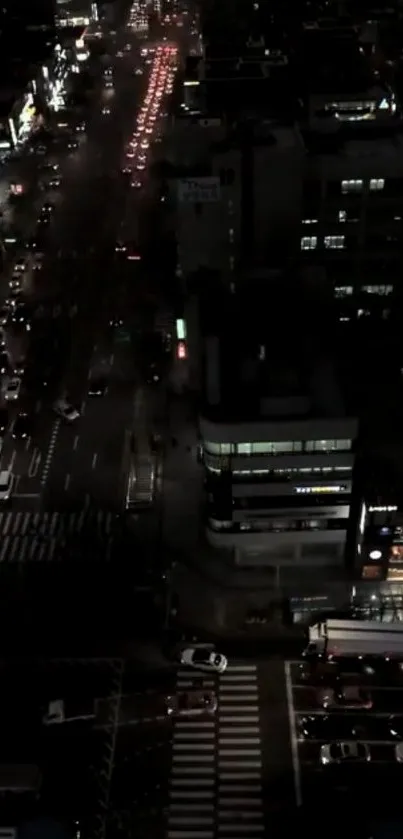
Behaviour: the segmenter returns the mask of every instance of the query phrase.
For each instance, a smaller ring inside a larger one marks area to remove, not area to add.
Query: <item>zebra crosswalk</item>
[[[257,665],[233,662],[221,676],[203,678],[203,689],[217,691],[218,707],[216,718],[175,719],[173,732],[172,761],[169,791],[167,839],[260,839],[264,833],[264,818],[262,784],[262,758]],[[177,673],[177,691],[189,689],[189,680],[194,678],[195,672],[183,668]]]
[[[71,544],[75,536],[83,537],[86,533],[93,538],[94,542],[101,543],[105,549],[101,558],[105,558],[111,543],[116,517],[114,513],[84,509],[79,511],[68,513],[53,512],[49,513],[15,512],[11,511],[0,513],[0,563],[20,562],[49,562],[69,558],[63,550],[64,546]]]

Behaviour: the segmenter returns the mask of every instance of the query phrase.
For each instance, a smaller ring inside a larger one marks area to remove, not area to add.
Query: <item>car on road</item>
[[[3,375],[7,373],[9,368],[9,356],[8,352],[4,351],[0,351],[0,373]]]
[[[47,212],[42,210],[40,215],[39,216],[37,221],[39,225],[44,226],[48,226],[50,223],[51,219],[51,215]]]
[[[62,398],[55,401],[53,407],[54,411],[67,422],[71,423],[77,420],[80,416],[78,410],[68,402]]]
[[[41,270],[43,266],[43,262],[46,255],[42,252],[37,251],[34,255],[33,258],[33,269],[36,271]]]
[[[8,285],[11,290],[20,289],[22,284],[22,275],[19,273],[13,273],[9,281]]]
[[[190,647],[182,650],[180,658],[181,664],[205,672],[213,672],[222,673],[226,670],[228,663],[227,658],[222,654],[216,652],[209,647]]]
[[[215,714],[218,705],[216,695],[210,691],[190,691],[188,692],[179,692],[171,696],[168,696],[166,700],[167,716],[191,717],[198,716],[205,714]]]
[[[68,150],[74,150],[78,149],[79,143],[77,139],[73,138],[72,138],[68,141],[67,146]]]
[[[0,435],[4,435],[4,434],[8,427],[9,420],[9,416],[8,409],[5,407],[0,407]]]
[[[61,185],[61,178],[59,177],[53,177],[49,180],[48,187],[52,189],[56,189],[60,187]]]
[[[3,306],[1,307],[0,308],[0,326],[5,326],[8,324],[10,317],[10,311],[8,307],[7,306]]]
[[[359,763],[371,762],[371,754],[369,744],[358,741],[342,741],[337,743],[323,744],[320,749],[320,760],[322,765]]]
[[[24,412],[20,412],[16,418],[13,425],[12,434],[13,439],[25,439],[31,436],[33,427],[33,420],[31,416]]]
[[[25,259],[21,258],[16,261],[13,269],[15,273],[23,273],[26,271],[27,267],[27,263]]]
[[[107,377],[103,375],[98,375],[100,376],[95,376],[89,380],[88,389],[88,395],[94,397],[99,397],[105,395],[108,385],[108,381]]]
[[[13,484],[13,475],[10,470],[0,471],[0,502],[5,502],[9,500],[11,496]]]
[[[15,401],[18,399],[20,392],[22,383],[20,377],[13,377],[8,380],[5,386],[4,391],[4,399],[7,401]]]
[[[19,325],[25,325],[26,330],[30,331],[30,321],[31,311],[30,306],[26,303],[20,300],[13,308],[10,314],[10,319],[12,324]]]
[[[110,113],[110,108],[107,106],[103,106],[101,111],[102,115],[109,115]]]
[[[20,288],[15,288],[10,290],[10,292],[5,300],[5,305],[9,310],[12,314],[13,309],[17,306],[17,304],[21,299],[22,288],[18,287]]]
[[[13,367],[14,376],[16,376],[20,377],[24,375],[26,366],[26,358],[23,356],[21,356],[15,360]]]
[[[322,707],[329,710],[371,710],[373,706],[373,701],[371,693],[367,690],[357,685],[349,685],[345,686],[341,685],[335,688],[324,688],[317,691],[318,704]]]

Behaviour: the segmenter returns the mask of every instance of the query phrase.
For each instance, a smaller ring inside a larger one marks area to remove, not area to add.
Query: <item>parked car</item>
[[[320,751],[320,762],[324,765],[347,763],[361,763],[370,762],[371,758],[369,744],[357,741],[345,741],[340,743],[322,744]]]
[[[333,710],[370,710],[373,706],[373,702],[372,697],[369,691],[364,689],[357,685],[345,686],[340,685],[338,688],[326,688],[318,690],[317,695],[319,705],[326,709]]]
[[[190,717],[199,716],[205,714],[214,714],[217,709],[217,697],[212,691],[189,691],[187,692],[179,692],[171,696],[168,696],[166,700],[167,714],[170,716]]]

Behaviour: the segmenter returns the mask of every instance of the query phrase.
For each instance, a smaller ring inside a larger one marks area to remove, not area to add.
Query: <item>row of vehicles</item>
[[[168,95],[172,94],[177,61],[177,48],[173,46],[159,46],[155,52],[147,90],[137,118],[135,129],[127,145],[125,153],[125,160],[122,170],[123,174],[131,176],[131,186],[135,188],[141,188],[144,182],[143,175],[148,165],[150,150],[150,145],[157,137],[157,128],[159,120],[166,115],[163,106],[164,98]]]
[[[166,696],[164,702],[165,710],[167,718],[184,717],[191,717],[215,713],[218,705],[217,698],[214,691],[196,688]],[[97,712],[97,699],[84,700],[64,699],[54,699],[49,702],[42,716],[42,721],[46,726],[83,721],[91,722],[96,720]],[[195,676],[206,674],[221,674],[226,670],[228,663],[227,658],[222,654],[215,651],[211,645],[198,644],[192,647],[186,647],[179,652],[179,660],[181,665],[195,672]]]
[[[377,689],[393,685],[398,689],[403,688],[403,623],[378,623],[367,621],[334,619],[320,622],[309,629],[309,642],[303,654],[303,662],[300,666],[300,681],[315,687],[316,702],[322,712],[302,715],[298,718],[298,734],[300,739],[320,741],[320,761],[323,766],[360,763],[369,763],[372,758],[372,743],[394,743],[394,753],[397,763],[403,763],[403,703],[402,714],[389,714],[371,715],[377,711],[374,694]]]
[[[9,352],[9,345],[20,342],[22,337],[17,334],[22,330],[30,332],[35,317],[36,307],[32,293],[38,280],[38,275],[43,269],[45,260],[47,232],[51,224],[55,209],[53,201],[45,200],[39,211],[34,232],[27,240],[20,255],[15,261],[8,278],[8,290],[0,308],[0,370],[1,380],[0,435],[2,441],[6,433],[10,434],[14,440],[25,440],[33,434],[35,423],[35,413],[30,407],[32,398],[26,399],[27,358],[23,355],[16,358],[15,353]],[[40,190],[45,191],[58,189],[62,182],[59,163],[46,159],[45,135],[43,141],[36,140],[31,150],[45,157],[38,167]],[[64,397],[60,397],[52,405],[54,412],[68,422],[73,422],[80,414]],[[2,469],[0,473],[0,502],[7,502],[12,497],[14,477],[11,471]],[[24,191],[16,188],[10,188],[12,199],[23,197]],[[74,135],[68,134],[68,145],[76,148],[78,141]],[[15,412],[10,410],[11,406],[20,404],[22,398],[22,409]],[[77,127],[77,134],[86,129],[83,121]],[[55,138],[49,132],[45,132],[47,140]],[[47,384],[45,372],[42,374],[43,386]]]

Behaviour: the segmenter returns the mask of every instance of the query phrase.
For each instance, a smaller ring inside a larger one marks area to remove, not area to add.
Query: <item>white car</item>
[[[354,763],[362,763],[371,761],[371,755],[369,746],[367,743],[355,741],[348,741],[344,742],[336,742],[329,744],[323,744],[320,749],[320,760],[322,765]]]
[[[5,502],[9,500],[11,495],[13,484],[13,474],[9,471],[0,471],[0,502]]]
[[[206,672],[213,672],[222,673],[226,670],[228,663],[227,658],[223,655],[210,649],[212,648],[199,647],[187,648],[181,651],[181,664]]]
[[[18,377],[12,377],[7,383],[4,390],[4,399],[7,401],[14,401],[18,399],[20,393],[21,387],[21,379]]]
[[[69,403],[65,399],[60,399],[55,402],[53,407],[55,412],[64,419],[68,422],[73,422],[77,420],[80,416],[79,412]]]

